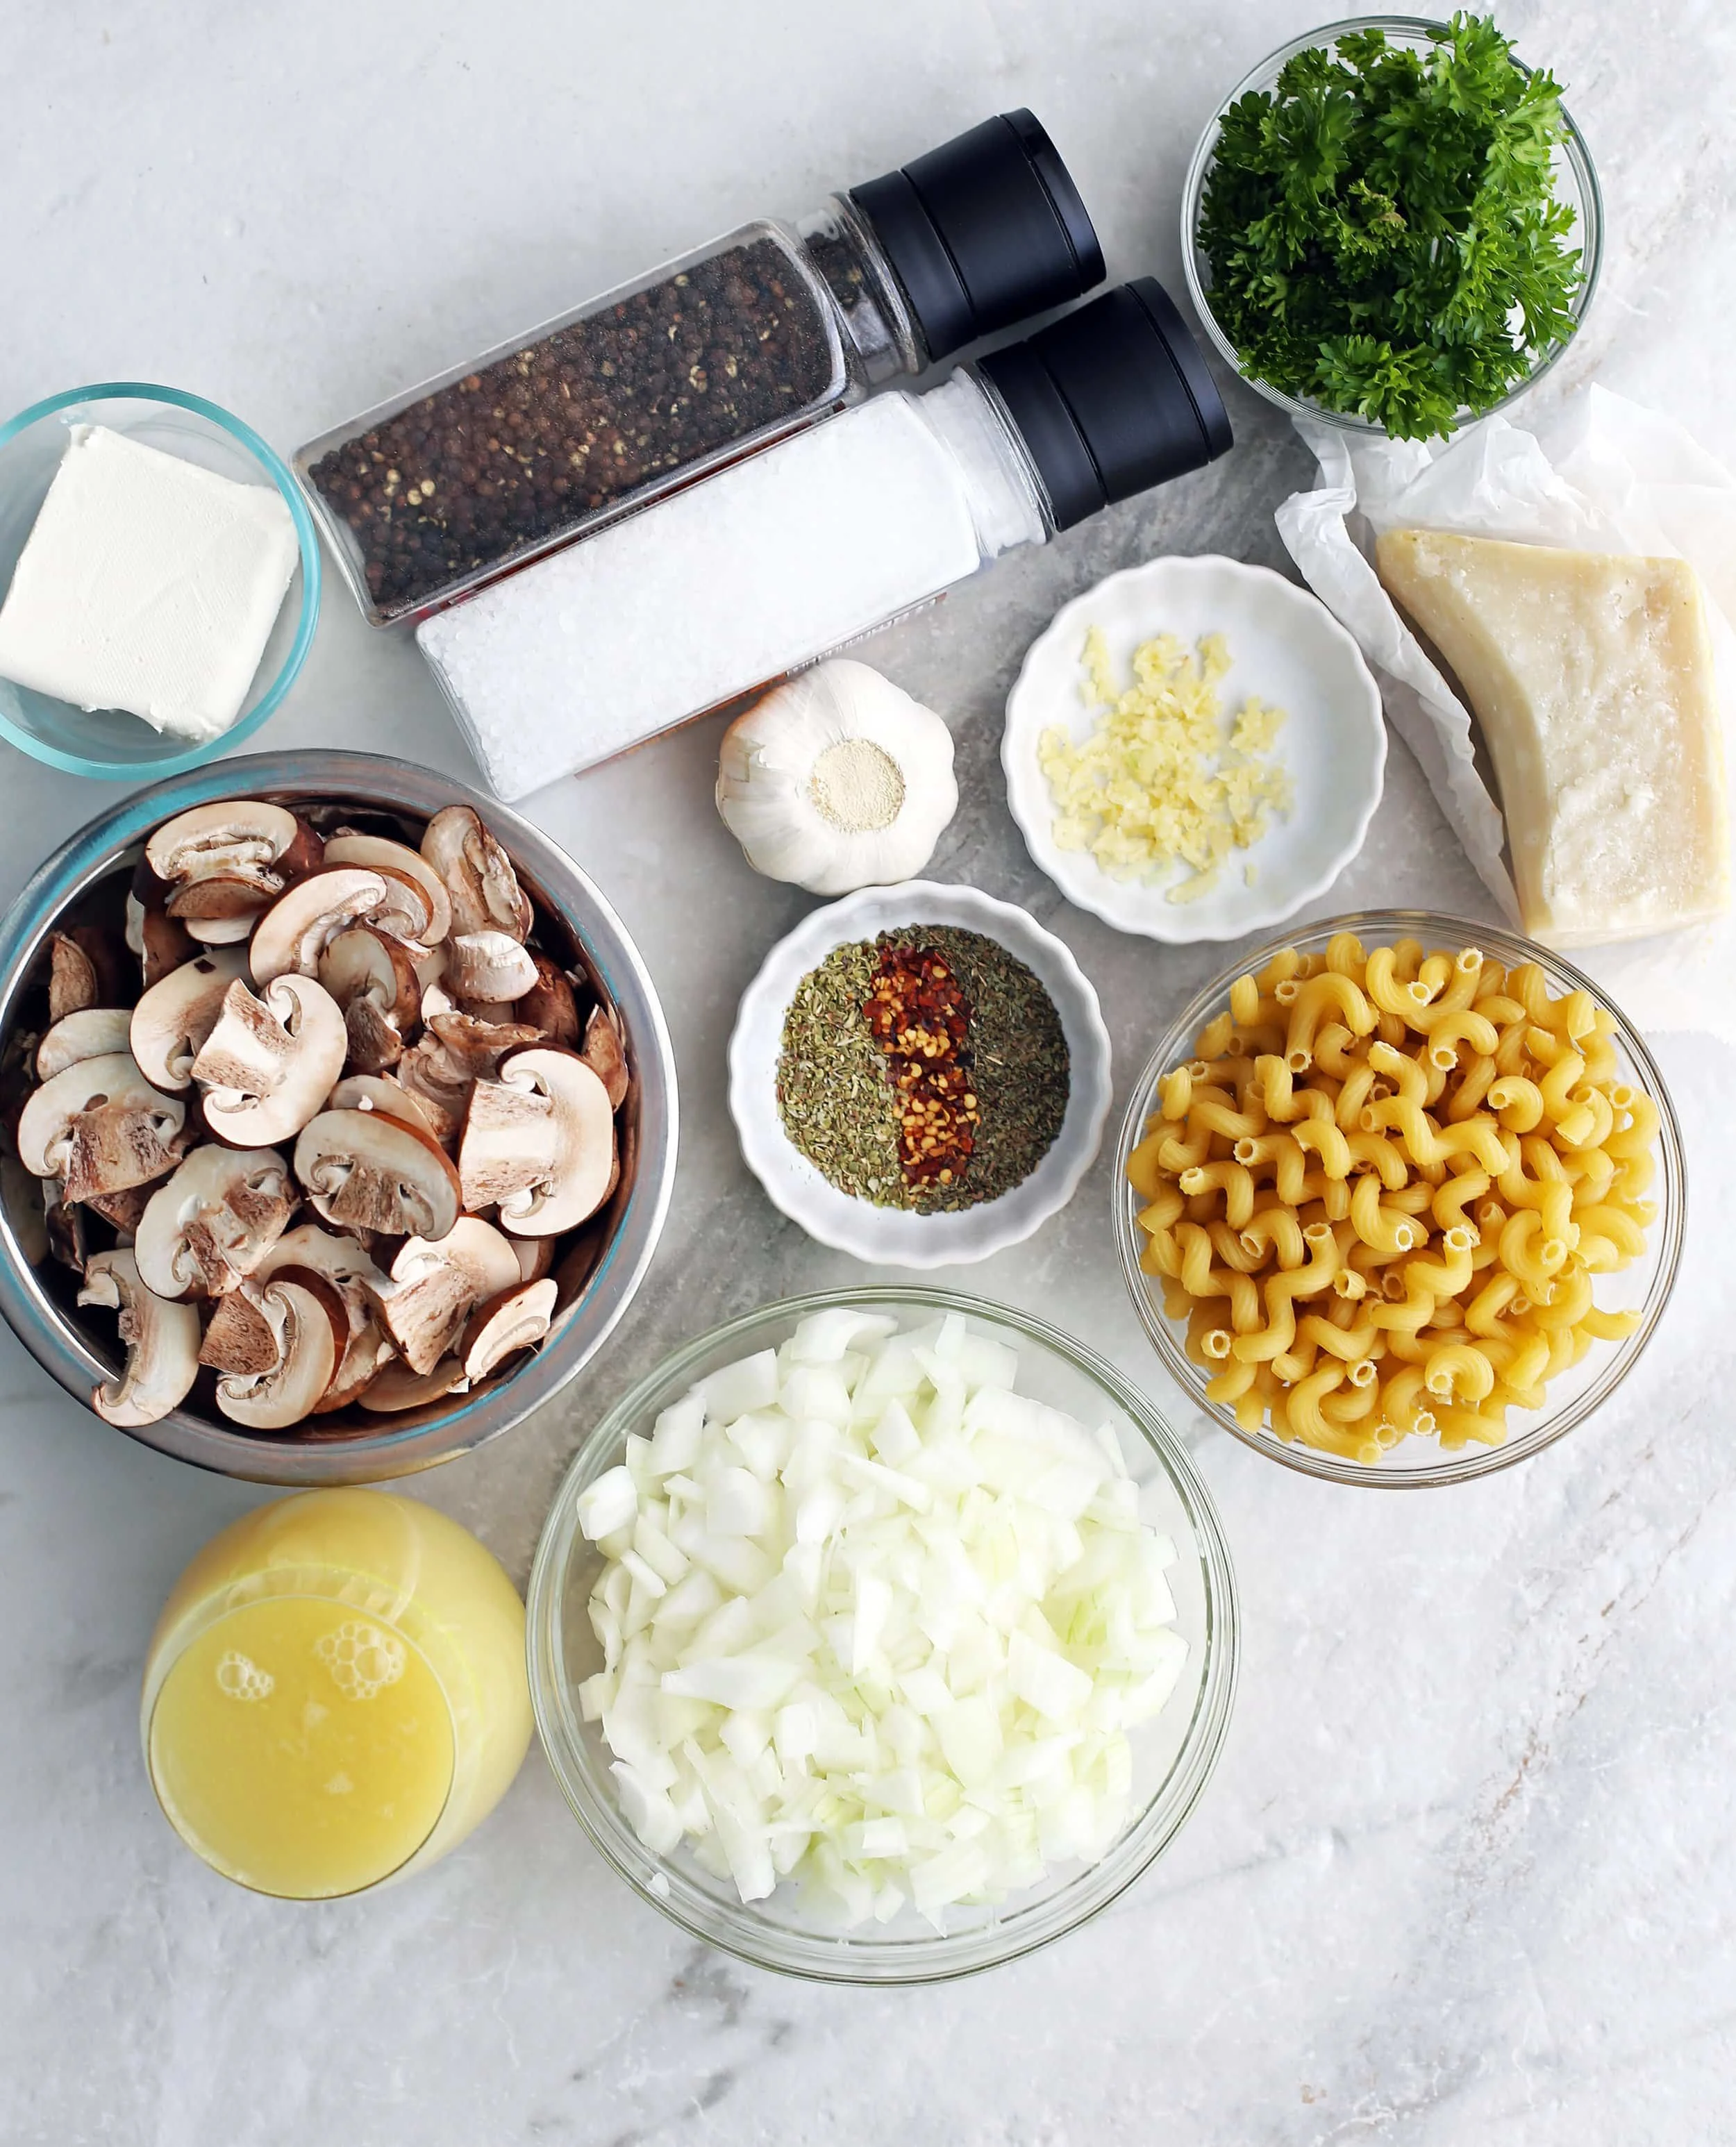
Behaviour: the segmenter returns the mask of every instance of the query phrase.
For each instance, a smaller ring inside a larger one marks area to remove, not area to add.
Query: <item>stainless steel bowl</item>
[[[345,1411],[319,1420],[318,1431],[277,1438],[245,1434],[219,1417],[183,1408],[130,1434],[159,1450],[231,1477],[299,1487],[376,1481],[408,1474],[472,1449],[508,1429],[558,1392],[596,1354],[629,1304],[652,1259],[670,1199],[677,1151],[678,1094],[672,1048],[657,993],[643,960],[608,902],[561,848],[519,816],[445,777],[399,760],[363,753],[313,751],[237,758],[176,777],[138,793],[78,832],[38,869],[0,924],[0,1039],[8,1035],[48,933],[77,900],[107,877],[130,869],[150,831],[172,814],[205,802],[238,796],[338,802],[426,818],[451,803],[471,804],[506,847],[533,900],[571,936],[573,954],[621,1018],[634,1087],[622,1116],[622,1182],[601,1219],[594,1265],[540,1349],[473,1393],[396,1417]],[[118,1356],[56,1290],[63,1271],[33,1266],[22,1249],[16,1194],[0,1196],[0,1312],[43,1367],[83,1403],[118,1368]]]

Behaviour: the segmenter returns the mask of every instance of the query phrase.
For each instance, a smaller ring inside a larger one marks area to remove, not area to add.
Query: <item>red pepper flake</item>
[[[870,997],[863,1008],[872,1036],[888,1060],[888,1072],[900,1104],[899,1157],[903,1182],[911,1187],[951,1186],[963,1178],[973,1149],[979,1114],[969,1069],[969,1008],[962,985],[945,959],[935,951],[889,945],[881,948]]]

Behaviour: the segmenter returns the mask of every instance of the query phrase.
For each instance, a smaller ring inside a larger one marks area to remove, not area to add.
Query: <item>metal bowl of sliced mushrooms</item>
[[[675,1074],[666,1024],[646,968],[609,904],[560,848],[517,815],[429,771],[373,755],[313,752],[233,758],[152,788],[82,830],[35,874],[0,931],[0,1311],[43,1367],[109,1423],[161,1450],[227,1474],[273,1484],[357,1483],[403,1475],[476,1446],[523,1419],[579,1372],[620,1319],[649,1264],[669,1199],[678,1138]]]

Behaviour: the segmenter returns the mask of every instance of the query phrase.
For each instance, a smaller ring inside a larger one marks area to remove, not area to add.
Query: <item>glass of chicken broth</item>
[[[151,1782],[164,1813],[186,1844],[223,1876],[259,1893],[302,1900],[342,1897],[408,1876],[455,1848],[493,1809],[518,1771],[532,1733],[522,1599],[498,1560],[464,1528],[418,1501],[358,1489],[290,1495],[243,1516],[199,1552],[172,1590],[151,1643],[143,1681],[140,1726]]]

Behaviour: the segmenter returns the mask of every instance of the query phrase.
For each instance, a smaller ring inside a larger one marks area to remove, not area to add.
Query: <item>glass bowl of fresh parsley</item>
[[[1536,382],[1567,347],[1589,305],[1598,279],[1604,216],[1593,162],[1548,72],[1523,67],[1493,22],[1461,12],[1448,23],[1377,15],[1332,23],[1283,47],[1245,78],[1206,127],[1188,173],[1182,218],[1183,257],[1191,296],[1209,338],[1251,387],[1284,410],[1355,433],[1434,438],[1499,408]]]

